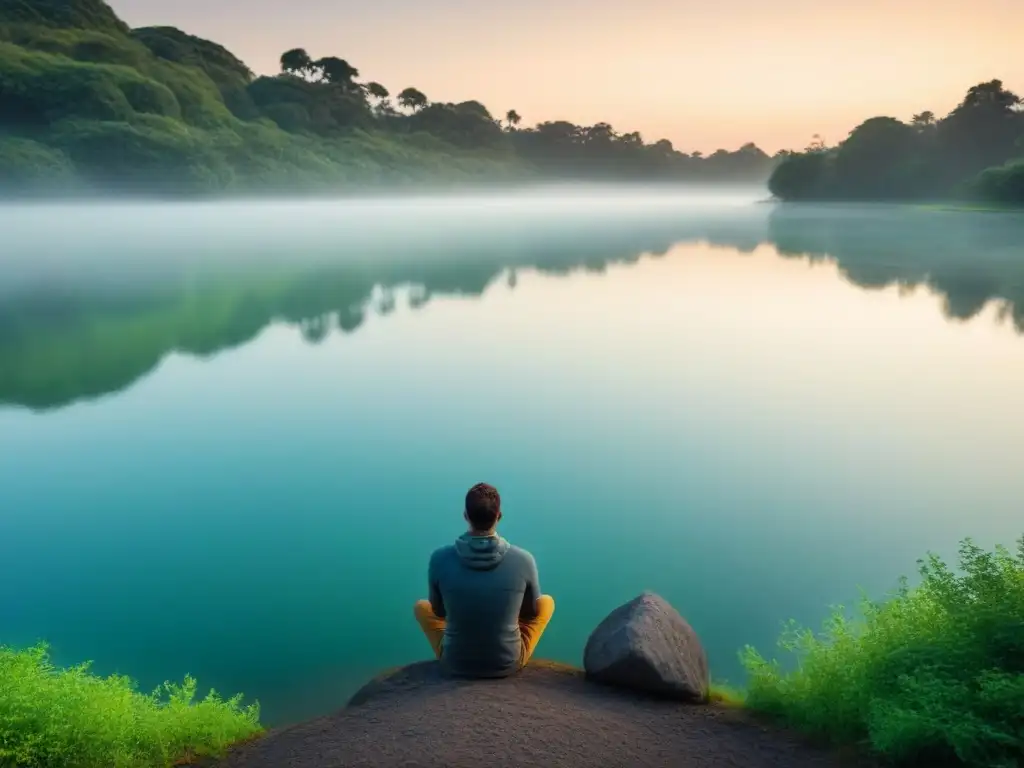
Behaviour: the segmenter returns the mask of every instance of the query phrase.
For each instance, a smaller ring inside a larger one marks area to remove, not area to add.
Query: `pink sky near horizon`
[[[107,0],[131,26],[170,25],[223,44],[261,75],[276,72],[281,51],[304,46],[313,56],[338,55],[359,68],[361,79],[381,82],[394,93],[411,85],[438,101],[480,100],[498,115],[514,107],[528,124],[560,118],[584,125],[606,120],[621,131],[639,130],[647,141],[668,137],[680,150],[708,152],[753,141],[767,151],[804,147],[815,132],[834,144],[865,118],[885,114],[904,119],[927,108],[940,116],[952,109],[971,85],[998,77],[1016,92],[1024,91],[1024,60],[1018,34],[1024,27],[1024,0],[870,0],[832,5],[816,0],[717,0],[713,2],[670,0],[522,0],[516,3],[472,3],[467,0],[255,0],[232,7],[203,0]]]

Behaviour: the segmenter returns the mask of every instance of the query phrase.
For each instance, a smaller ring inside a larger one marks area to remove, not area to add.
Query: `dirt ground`
[[[740,711],[716,706],[693,706],[649,698],[587,682],[578,671],[537,661],[513,679],[483,681],[452,680],[443,676],[433,661],[409,666],[376,679],[357,693],[346,707],[328,716],[277,731],[235,750],[217,768],[340,768],[344,767],[461,768],[659,767],[684,768],[831,768],[868,765],[865,761],[849,759],[812,747],[792,735],[757,722]]]

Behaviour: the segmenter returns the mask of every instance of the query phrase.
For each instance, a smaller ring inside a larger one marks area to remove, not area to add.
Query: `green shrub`
[[[181,118],[181,109],[175,95],[165,86],[152,80],[141,78],[135,79],[125,79],[120,85],[122,91],[133,110],[137,113],[146,113],[175,118]]]
[[[200,70],[215,85],[226,105],[234,115],[242,119],[253,119],[260,116],[246,88],[254,76],[251,70],[240,60],[219,44],[187,34],[173,27],[147,27],[133,30],[131,36],[147,48],[153,55],[160,59]]]
[[[0,21],[59,27],[69,27],[126,33],[129,29],[103,0],[0,0]]]
[[[243,83],[251,81],[253,74],[247,65],[219,44],[188,34],[174,27],[145,27],[132,30],[131,36],[145,46],[157,57],[177,63],[193,66],[202,70],[216,83],[228,81]]]
[[[259,77],[249,84],[248,92],[253,104],[265,114],[284,124],[294,124],[301,114],[293,106],[301,106],[308,116],[308,122],[303,120],[299,128],[323,135],[334,135],[346,129],[366,126],[372,122],[371,112],[363,95],[351,93],[338,86],[327,83],[309,82],[290,75],[280,75],[273,77]],[[278,105],[294,105],[285,108]]]
[[[308,109],[301,104],[289,102],[267,104],[263,110],[264,115],[274,122],[282,130],[293,133],[306,132],[312,130],[312,122]]]
[[[212,127],[229,124],[234,120],[214,82],[200,70],[194,67],[155,59],[139,69],[147,76],[163,84],[173,93],[180,104],[182,119],[191,124],[202,127]]]
[[[837,608],[820,636],[791,624],[779,645],[797,655],[799,664],[790,672],[748,647],[742,656],[749,675],[748,707],[781,717],[796,727],[836,742],[866,741],[875,751],[899,764],[986,766],[1007,768],[1024,764],[1024,537],[1020,538],[1016,555],[1001,547],[987,553],[968,540],[960,548],[961,573],[955,573],[933,554],[920,563],[921,585],[910,589],[904,579],[895,595],[880,604],[863,599],[855,619]]]
[[[166,38],[143,35],[137,40],[122,35],[75,29],[59,29],[20,25],[0,25],[0,92],[7,96],[41,90],[34,100],[51,120],[66,117],[101,119],[124,119],[142,91],[150,91],[136,110],[181,117],[194,125],[211,126],[229,122],[232,115],[225,103],[228,98],[243,117],[254,117],[256,113],[246,90],[248,80],[242,70],[230,68],[231,53],[225,51],[205,69],[197,66],[195,57],[184,63],[152,54],[144,43],[158,44]],[[126,99],[119,99],[118,90],[125,92]],[[172,105],[166,94],[172,95],[177,104]],[[221,48],[209,42],[211,50]],[[219,85],[210,73],[220,78]]]
[[[191,128],[173,119],[150,116],[137,116],[132,122],[68,120],[55,125],[50,141],[71,158],[83,179],[97,186],[128,191],[164,190],[173,193],[216,191],[228,188],[233,182],[233,171],[204,130]]]
[[[214,691],[196,702],[197,681],[187,676],[181,685],[166,683],[149,695],[138,692],[130,679],[122,676],[99,677],[91,672],[88,663],[65,669],[54,668],[44,646],[19,651],[0,645],[0,764],[12,763],[20,768],[144,768],[169,765],[187,758],[220,754],[230,745],[260,733],[258,703],[243,708],[240,695],[224,700]]]
[[[15,115],[30,114],[34,122],[47,123],[70,117],[81,119],[112,120],[129,120],[137,111],[177,118],[181,116],[182,110],[174,93],[166,86],[129,67],[76,61],[63,56],[34,52],[6,43],[0,43],[0,107],[7,103],[17,105],[2,111],[0,120],[10,125]]]
[[[1024,158],[998,167],[987,169],[979,174],[970,185],[970,191],[977,197],[985,201],[1008,205],[1024,205]]]
[[[37,52],[63,55],[69,58],[87,62],[115,64],[139,68],[150,54],[144,46],[119,33],[84,29],[65,29],[23,24],[5,24],[0,21],[0,39]]]
[[[100,34],[91,34],[79,33],[79,37],[68,51],[58,49],[52,52],[62,53],[76,60],[98,63],[118,64],[137,68],[144,63],[144,53],[139,46],[123,38],[117,38]]]
[[[834,166],[835,182],[842,189],[844,197],[850,199],[903,199],[920,195],[920,154],[918,133],[913,127],[891,117],[878,117],[867,120],[852,131],[849,136],[836,150]]]
[[[73,167],[68,157],[58,150],[46,146],[35,141],[20,137],[0,136],[0,190],[5,191],[32,189],[41,189],[52,190],[75,180],[75,176]]]
[[[496,146],[504,137],[503,132],[483,106],[477,102],[467,102],[459,105],[432,104],[417,112],[408,119],[413,130],[426,132],[438,137],[453,146],[468,147],[481,147]]]
[[[127,119],[132,113],[131,106],[118,84],[119,77],[138,79],[139,75],[134,70],[74,61],[65,57],[32,51],[6,43],[0,43],[0,100],[18,99],[43,119],[50,121],[69,116],[108,120]]]
[[[768,186],[771,193],[782,200],[800,201],[828,197],[834,165],[834,157],[832,153],[820,151],[793,154],[785,158],[775,167],[768,181]]]

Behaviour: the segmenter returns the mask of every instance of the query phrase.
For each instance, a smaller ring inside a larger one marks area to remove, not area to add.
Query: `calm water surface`
[[[743,195],[550,195],[540,197],[319,203],[0,208],[0,643],[19,645],[46,638],[60,663],[93,659],[99,671],[128,673],[146,687],[191,672],[205,685],[258,698],[271,724],[330,710],[377,670],[426,657],[428,648],[411,618],[431,550],[460,534],[460,497],[477,480],[495,483],[506,500],[505,536],[534,552],[558,611],[538,653],[578,664],[588,633],[609,610],[647,588],[662,593],[691,621],[706,643],[716,677],[742,683],[736,651],[749,642],[771,651],[783,619],[819,623],[828,605],[886,591],[929,548],[950,555],[962,536],[1009,544],[1021,533],[1024,439],[1024,217],[872,207],[771,207]]]

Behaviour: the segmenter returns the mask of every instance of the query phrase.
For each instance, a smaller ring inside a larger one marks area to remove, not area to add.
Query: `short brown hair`
[[[500,495],[493,486],[484,483],[480,483],[473,486],[468,492],[465,499],[465,511],[469,522],[475,530],[485,531],[493,528],[496,524],[500,515],[501,507]]]

